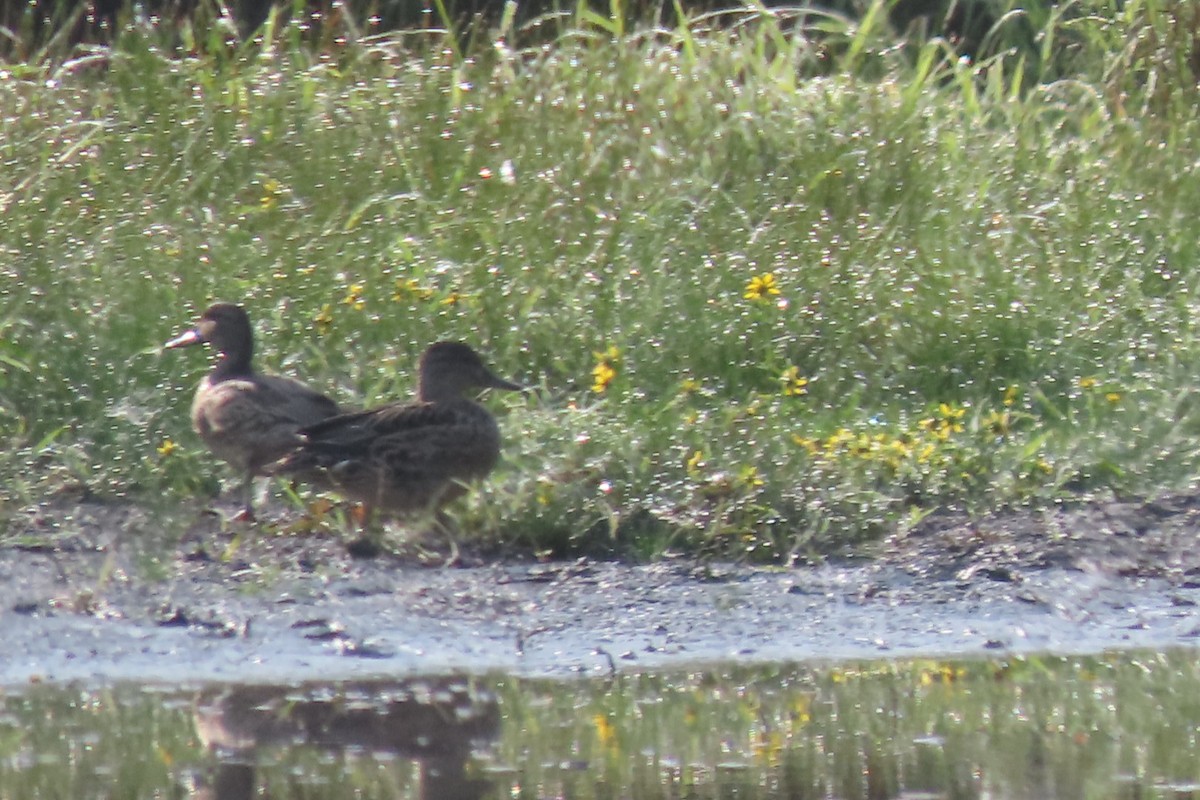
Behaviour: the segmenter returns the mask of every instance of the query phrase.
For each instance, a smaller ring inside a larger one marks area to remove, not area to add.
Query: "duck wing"
[[[300,426],[308,426],[338,414],[342,411],[333,400],[298,381],[286,377],[270,375],[260,376],[259,381],[264,402],[269,402],[280,416],[294,420]]]
[[[193,404],[192,419],[195,430],[217,456],[244,469],[256,471],[263,465],[282,457],[300,442],[297,432],[301,427],[336,412],[336,403],[296,383],[295,387],[305,388],[305,393],[299,393],[291,386],[286,392],[278,382],[249,379],[234,379],[202,384]]]
[[[492,417],[476,406],[464,404],[453,409],[439,408],[436,424],[421,426],[395,426],[371,442],[363,460],[378,465],[397,482],[460,479],[468,479],[486,474],[494,465],[499,455],[500,439],[498,427]]]
[[[339,447],[351,450],[368,445],[371,441],[399,432],[426,430],[452,421],[454,414],[444,406],[432,403],[396,403],[361,411],[342,414],[324,419],[302,428],[300,432],[305,438],[308,445],[324,447]]]
[[[272,472],[293,474],[335,469],[340,473],[361,470],[386,473],[392,481],[437,481],[458,477],[466,477],[489,470],[498,456],[499,432],[495,422],[485,410],[468,402],[458,403],[400,403],[329,418],[301,430],[302,444],[272,468]]]
[[[393,437],[420,437],[453,421],[455,416],[451,410],[435,403],[395,403],[376,408],[329,417],[300,429],[298,447],[271,469],[272,473],[301,473],[317,469],[328,469],[340,463],[361,461],[376,458],[382,442]]]

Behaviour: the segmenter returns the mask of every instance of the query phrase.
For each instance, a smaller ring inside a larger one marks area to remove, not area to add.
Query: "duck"
[[[428,347],[419,359],[416,399],[330,417],[300,429],[301,444],[266,470],[268,474],[286,476],[332,491],[362,505],[364,536],[357,541],[360,554],[371,555],[378,550],[368,543],[366,530],[377,513],[400,518],[436,512],[468,491],[468,485],[486,477],[500,460],[501,433],[494,415],[466,394],[472,390],[493,389],[524,392],[527,388],[497,376],[470,345],[454,341],[440,341]]]
[[[219,301],[206,308],[193,327],[164,344],[164,350],[207,344],[217,353],[217,364],[198,386],[191,407],[191,421],[194,430],[213,454],[243,475],[240,492],[242,507],[235,520],[254,521],[252,486],[255,477],[266,474],[263,469],[291,452],[300,441],[298,431],[339,414],[341,410],[334,400],[292,378],[255,372],[253,365],[254,338],[249,316],[243,306]]]

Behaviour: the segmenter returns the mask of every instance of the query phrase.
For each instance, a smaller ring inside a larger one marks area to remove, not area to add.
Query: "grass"
[[[1003,18],[986,52],[964,60],[939,40],[901,41],[871,14],[860,25],[821,16],[821,38],[782,14],[741,12],[660,31],[590,14],[543,22],[534,32],[501,27],[464,41],[439,33],[314,40],[277,17],[256,42],[227,41],[220,25],[204,41],[130,22],[112,49],[7,64],[0,80],[0,286],[0,496],[7,512],[66,490],[144,501],[212,495],[225,473],[188,430],[186,406],[206,360],[158,348],[214,298],[245,302],[260,330],[260,364],[329,388],[345,403],[371,404],[410,394],[414,359],[430,340],[455,336],[477,344],[500,373],[543,387],[541,399],[488,398],[506,430],[506,462],[459,513],[466,535],[551,554],[611,550],[643,558],[679,550],[777,560],[826,552],[901,528],[937,507],[989,508],[1068,496],[1187,489],[1196,479],[1197,255],[1193,218],[1199,202],[1194,26],[1187,3],[1088,2],[1023,15],[1037,23],[1033,52],[1007,43]]]

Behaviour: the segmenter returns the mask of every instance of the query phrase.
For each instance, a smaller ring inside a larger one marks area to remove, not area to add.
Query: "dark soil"
[[[1200,547],[1196,547],[1200,496],[1174,496],[1142,502],[1077,502],[1047,509],[1004,511],[973,519],[957,512],[936,512],[903,536],[896,535],[845,561],[783,569],[677,559],[646,565],[590,561],[493,563],[467,555],[464,567],[423,567],[416,557],[351,558],[339,540],[311,535],[272,535],[268,527],[230,527],[212,514],[201,514],[182,537],[166,534],[147,510],[130,505],[87,503],[31,509],[10,518],[0,549],[0,635],[11,645],[0,665],[0,686],[36,680],[133,681],[152,683],[215,680],[265,682],[491,671],[550,676],[663,667],[734,659],[748,662],[1045,651],[1092,652],[1108,648],[1192,645],[1200,634]]]

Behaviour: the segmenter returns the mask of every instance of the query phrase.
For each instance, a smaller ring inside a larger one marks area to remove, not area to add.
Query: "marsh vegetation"
[[[640,557],[681,550],[776,561],[826,551],[906,526],[936,508],[989,509],[1062,497],[1188,490],[1199,473],[1193,388],[1198,357],[1195,210],[1200,204],[1194,14],[1189,4],[1093,1],[1012,9],[970,58],[938,39],[899,38],[874,3],[860,19],[757,9],[694,18],[667,30],[585,10],[516,27],[510,16],[466,39],[438,30],[370,36],[276,16],[245,42],[221,25],[171,27],[130,18],[110,49],[43,50],[0,67],[0,515],[61,496],[155,502],[163,515],[216,493],[225,474],[188,430],[187,405],[204,360],[163,355],[157,346],[214,299],[244,302],[257,322],[263,366],[297,376],[353,407],[410,396],[416,355],[438,337],[469,340],[503,373],[544,389],[537,399],[489,397],[505,429],[505,463],[457,513],[463,535],[545,554],[609,551]],[[334,516],[296,500],[296,514],[327,530]]]

